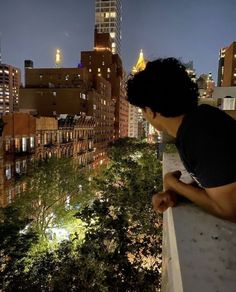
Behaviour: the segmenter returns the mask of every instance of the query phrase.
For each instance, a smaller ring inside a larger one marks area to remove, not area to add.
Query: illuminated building
[[[225,52],[227,48],[222,48],[221,50],[220,48],[219,57],[218,72],[218,78],[217,85],[218,87],[222,86],[224,73],[224,66]]]
[[[101,161],[105,161],[105,155],[108,143],[112,141],[114,137],[114,101],[111,96],[111,83],[98,74],[90,75],[87,68],[33,68],[32,62],[27,61],[25,71],[25,87],[20,89],[20,111],[44,116],[52,116],[57,117],[62,114],[85,116],[91,116],[96,120],[94,124],[94,153],[95,164],[99,164]],[[112,69],[110,73],[106,71],[107,74],[112,74]],[[117,57],[110,52],[111,56]]]
[[[211,73],[207,74],[201,74],[196,81],[197,85],[198,85],[199,97],[200,98],[212,98],[212,95],[215,87],[215,83],[214,81]]]
[[[188,63],[183,63],[183,64],[186,68],[186,70],[189,76],[192,80],[192,81],[196,82],[196,74],[195,70],[193,66],[193,61],[189,61]]]
[[[147,62],[144,57],[144,55],[142,50],[141,48],[139,55],[136,65],[133,66],[132,70],[132,74],[134,74],[145,69]]]
[[[96,0],[95,3],[95,25],[98,31],[98,33],[109,33],[111,37],[112,43],[112,53],[119,54],[120,56],[121,50],[121,24],[122,16],[121,18],[122,7],[121,0]]]
[[[18,108],[19,97],[20,79],[20,70],[10,65],[0,63],[0,114],[3,115],[7,113],[12,113],[12,112],[17,110]]]
[[[80,115],[85,114],[88,110],[88,94],[90,83],[89,77],[87,69],[75,68],[33,68],[33,62],[28,60],[25,63],[25,87],[20,89],[20,98],[19,103],[20,109],[33,114],[37,114],[43,116],[56,116],[59,114],[75,114]]]
[[[128,136],[131,137],[140,138],[145,136],[144,129],[145,125],[143,124],[148,122],[144,121],[141,110],[137,107],[130,104],[129,105],[129,124],[128,122],[129,129]],[[134,74],[145,69],[147,61],[145,60],[142,49],[140,51],[139,56],[137,61],[135,65],[133,66],[132,70],[132,74]]]
[[[72,157],[79,166],[89,168],[93,166],[94,162],[93,151],[94,153],[94,139],[95,119],[90,116],[81,116],[64,114],[57,117],[35,117],[27,113],[15,113],[2,116],[5,124],[2,137],[0,137],[0,206],[4,207],[14,201],[15,197],[25,190],[26,186],[23,176],[27,171],[29,163],[33,159],[42,159],[49,158],[53,156],[58,157]]]
[[[218,86],[226,87],[235,86],[236,86],[236,42],[233,42],[230,46],[222,50],[221,49],[220,56],[219,65],[218,74],[219,72],[218,79]]]
[[[102,77],[110,83],[111,89],[111,97],[113,101],[115,106],[114,125],[114,138],[116,138],[128,136],[128,103],[126,99],[125,83],[124,72],[121,59],[118,54],[112,54],[111,45],[111,39],[109,33],[98,33],[97,29],[95,29],[94,39],[94,43],[95,47],[93,51],[85,51],[81,52],[81,62],[82,66],[87,68],[90,76],[93,80],[97,80],[98,77]]]
[[[13,201],[15,197],[23,191],[25,187],[25,183],[19,179],[26,173],[27,165],[35,152],[35,118],[27,114],[17,113],[12,113],[3,116],[4,127],[2,137],[2,158],[3,156],[2,166],[0,174],[0,179],[2,182],[2,186],[0,200],[0,206],[3,207],[9,204]]]

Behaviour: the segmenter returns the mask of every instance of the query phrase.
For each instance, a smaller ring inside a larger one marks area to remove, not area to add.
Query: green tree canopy
[[[155,214],[152,209],[151,198],[153,190],[162,190],[162,174],[161,165],[156,156],[156,145],[152,145],[133,139],[120,139],[110,145],[108,154],[110,161],[107,167],[96,170],[90,183],[89,194],[93,194],[93,198],[88,205],[84,204],[76,213],[76,217],[81,219],[86,229],[85,236],[82,243],[78,234],[72,234],[70,239],[60,244],[57,249],[45,251],[34,255],[22,276],[20,283],[12,279],[5,291],[43,291],[157,291],[160,287],[161,252],[162,224],[162,217]]]

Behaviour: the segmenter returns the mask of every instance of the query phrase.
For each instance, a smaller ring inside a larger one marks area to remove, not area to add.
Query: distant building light
[[[58,68],[60,66],[61,62],[61,52],[58,48],[56,51],[55,60],[55,64]]]
[[[112,50],[108,47],[95,47],[94,50],[99,51],[105,51],[106,50],[110,51]]]

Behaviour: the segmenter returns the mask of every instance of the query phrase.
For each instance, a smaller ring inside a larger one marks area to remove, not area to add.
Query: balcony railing
[[[163,224],[163,253],[162,292],[217,292],[236,292],[236,224],[215,217],[206,213],[196,206],[190,203],[179,203],[175,208],[170,208],[164,213]],[[167,172],[179,169],[183,174],[183,182],[190,182],[190,178],[184,168],[177,153],[164,153],[163,160],[163,175]]]

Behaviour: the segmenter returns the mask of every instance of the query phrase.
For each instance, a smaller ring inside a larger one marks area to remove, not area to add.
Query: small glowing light
[[[55,63],[57,67],[59,67],[61,63],[61,53],[60,49],[57,49],[56,52],[55,59]]]

